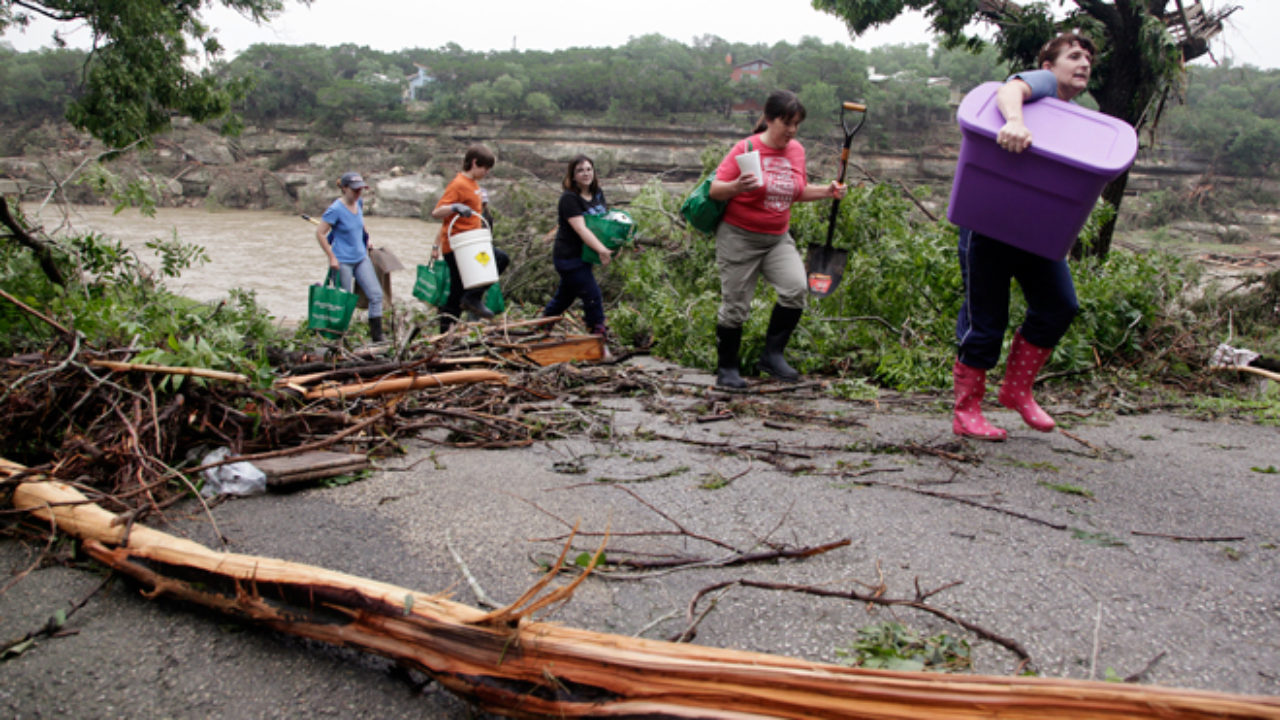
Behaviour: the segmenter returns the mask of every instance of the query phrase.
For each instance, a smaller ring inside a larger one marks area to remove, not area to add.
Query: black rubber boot
[[[381,317],[370,317],[368,320],[369,325],[371,342],[376,343],[380,343],[384,341],[384,338]]]
[[[488,286],[477,288],[465,290],[460,302],[461,308],[471,313],[481,319],[490,319],[494,317],[494,313],[485,306],[483,301],[484,295],[488,288]]]
[[[738,389],[745,388],[747,384],[740,375],[739,364],[739,356],[742,333],[742,327],[733,328],[716,326],[718,359],[716,375],[716,383],[718,387]]]
[[[800,374],[786,363],[783,352],[803,313],[803,308],[789,308],[779,305],[774,305],[765,339],[765,347],[757,366],[760,372],[787,382],[796,382]]]

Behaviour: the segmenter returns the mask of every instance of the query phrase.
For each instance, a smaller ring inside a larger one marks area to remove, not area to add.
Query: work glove
[[[473,214],[473,210],[465,204],[459,203],[453,203],[450,209],[455,213],[465,218],[470,218]]]

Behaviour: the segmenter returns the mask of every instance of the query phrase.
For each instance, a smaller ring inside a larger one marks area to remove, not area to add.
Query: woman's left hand
[[[831,197],[834,199],[842,199],[846,193],[847,189],[847,186],[837,181],[832,181],[830,188]]]

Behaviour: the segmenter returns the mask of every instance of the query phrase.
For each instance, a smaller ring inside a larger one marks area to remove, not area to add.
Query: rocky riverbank
[[[495,119],[457,125],[354,123],[335,135],[306,124],[282,122],[273,127],[248,127],[237,137],[222,136],[206,126],[179,121],[173,131],[156,139],[152,147],[113,161],[110,168],[124,177],[147,177],[164,206],[197,206],[315,212],[331,199],[333,178],[350,168],[360,169],[375,189],[367,202],[370,215],[423,218],[455,171],[466,145],[483,141],[497,152],[501,162],[487,185],[499,196],[508,186],[534,178],[557,186],[564,163],[579,152],[594,157],[616,200],[624,200],[655,176],[675,192],[684,192],[701,172],[703,152],[710,148],[725,147],[746,132],[747,118],[734,118],[719,126],[622,127],[600,123],[539,125]],[[939,126],[894,150],[877,150],[855,141],[851,175],[898,180],[912,187],[931,186],[929,203],[939,210],[947,198],[961,139],[955,126]],[[19,181],[32,192],[47,193],[54,180],[70,178],[86,159],[102,152],[99,144],[61,124],[29,131],[24,155],[0,159],[0,176]],[[1129,192],[1143,194],[1162,189],[1189,190],[1207,181],[1203,160],[1172,146],[1143,150],[1130,178]],[[827,141],[807,138],[811,174],[835,175],[838,152],[824,150]],[[60,192],[76,203],[102,202],[104,185],[98,181],[61,185]],[[1280,190],[1274,181],[1216,176],[1207,180],[1219,186],[1247,183],[1273,193]],[[1258,234],[1273,235],[1274,217],[1255,218]]]

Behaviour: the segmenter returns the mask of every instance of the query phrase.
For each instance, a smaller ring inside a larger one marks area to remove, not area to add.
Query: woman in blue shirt
[[[368,252],[368,235],[364,230],[362,193],[367,186],[359,173],[348,172],[342,175],[338,183],[342,195],[326,209],[316,230],[316,236],[320,246],[327,256],[330,269],[339,271],[340,285],[345,291],[352,291],[353,279],[358,283],[368,299],[368,317],[371,340],[376,343],[384,340],[382,325],[383,295],[376,270]]]
[[[985,392],[987,371],[997,364],[1009,319],[1010,281],[1017,280],[1028,305],[1026,318],[1015,334],[998,397],[1000,404],[1018,411],[1027,425],[1045,433],[1056,427],[1053,419],[1032,399],[1031,388],[1037,373],[1069,326],[1079,306],[1066,260],[1053,261],[961,227],[959,233],[959,258],[966,296],[957,321],[958,356],[953,368],[955,401],[953,423],[954,434],[985,440],[1005,440],[1008,432],[989,423],[982,415],[980,404]],[[1095,47],[1089,39],[1074,33],[1064,33],[1049,41],[1038,54],[1039,69],[1015,74],[997,91],[996,102],[1005,122],[997,134],[997,144],[1008,152],[1019,153],[1031,146],[1034,137],[1023,121],[1023,105],[1051,95],[1070,102],[1088,86]]]

